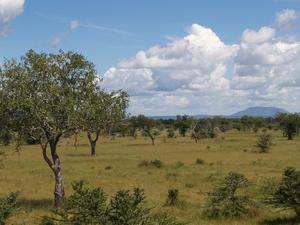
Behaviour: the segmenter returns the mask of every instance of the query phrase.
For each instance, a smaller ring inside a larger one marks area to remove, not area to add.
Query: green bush
[[[206,163],[205,162],[203,159],[197,158],[195,163],[198,165],[202,165]]]
[[[211,218],[236,218],[243,217],[247,215],[250,215],[254,213],[253,207],[254,205],[253,201],[250,200],[249,196],[244,193],[243,190],[248,187],[249,183],[247,179],[244,175],[233,172],[228,174],[228,175],[220,186],[217,186],[213,192],[208,193],[208,202],[204,211],[204,216]]]
[[[175,206],[178,202],[178,197],[179,193],[178,189],[170,189],[168,190],[168,194],[166,202],[166,204],[164,205],[169,206]]]
[[[42,221],[41,225],[181,225],[172,218],[164,214],[159,215],[151,213],[151,209],[144,206],[145,200],[145,196],[143,190],[136,188],[131,192],[127,190],[118,191],[108,202],[105,194],[101,188],[91,189],[84,187],[84,182],[80,181],[73,184],[74,193],[68,198],[65,201],[61,208],[54,211],[52,217],[44,217]]]
[[[17,202],[17,194],[15,193],[11,193],[5,198],[0,199],[0,225],[4,225],[7,223],[5,223],[6,221],[16,208]]]
[[[154,167],[159,168],[163,167],[163,164],[160,160],[156,159],[151,161],[150,160],[149,165]]]
[[[163,167],[163,164],[160,160],[156,159],[154,160],[150,160],[152,161],[145,160],[141,161],[138,165],[138,167],[152,167],[159,168]]]
[[[296,169],[292,167],[287,167],[283,173],[283,177],[276,190],[273,195],[273,198],[271,199],[271,203],[277,207],[287,209],[292,209],[294,210],[296,214],[298,219],[300,220],[300,170],[296,170]]]
[[[263,133],[259,135],[256,145],[259,149],[259,152],[262,153],[267,153],[269,150],[272,144],[272,139],[271,134],[264,132]]]

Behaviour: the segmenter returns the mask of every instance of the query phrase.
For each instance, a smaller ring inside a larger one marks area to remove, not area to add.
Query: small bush
[[[163,164],[160,160],[156,159],[154,160],[150,160],[152,161],[145,160],[141,161],[138,165],[138,167],[152,167],[159,168],[163,167]]]
[[[247,188],[249,184],[247,179],[244,175],[232,172],[228,174],[228,175],[220,186],[217,186],[213,192],[208,193],[208,198],[209,196],[208,202],[206,206],[206,210],[204,212],[204,216],[211,218],[236,218],[245,216],[250,215],[254,213],[253,206],[254,206],[253,201],[250,200],[249,196],[243,193],[243,188]]]
[[[300,222],[300,170],[296,170],[296,169],[292,167],[287,167],[283,173],[283,177],[276,190],[273,195],[273,197],[270,202],[275,206],[280,208],[289,209],[293,209],[295,212]]]
[[[106,165],[105,170],[111,170],[112,168],[112,166],[107,166]]]
[[[263,132],[263,133],[259,135],[256,145],[256,147],[260,148],[259,149],[259,152],[262,153],[267,153],[269,150],[272,144],[272,138],[270,134],[265,132]]]
[[[202,165],[206,163],[205,162],[203,159],[197,158],[195,163],[198,165]]]
[[[174,168],[177,168],[175,169],[180,168],[184,166],[184,163],[180,161],[177,161],[175,165],[174,164]]]
[[[163,167],[163,164],[160,160],[156,159],[151,161],[150,161],[149,165],[154,167],[159,168]]]
[[[169,206],[175,206],[178,202],[178,197],[179,193],[178,189],[170,189],[168,190],[168,194],[166,202],[166,204],[164,205]]]
[[[84,182],[80,181],[73,184],[74,193],[70,197],[66,199],[62,207],[54,211],[52,217],[44,217],[42,221],[41,225],[99,225],[172,225],[181,225],[177,223],[174,218],[170,217],[165,214],[161,215],[153,214],[150,208],[144,207],[145,197],[143,190],[136,188],[131,192],[127,190],[122,190],[117,192],[110,201],[107,201],[106,195],[101,188],[89,189],[84,187]]]
[[[176,134],[174,129],[168,129],[167,132],[167,137],[170,138],[176,138]]]
[[[10,193],[6,198],[0,199],[0,225],[5,225],[6,220],[8,219],[16,208],[17,202],[17,194],[15,193]]]

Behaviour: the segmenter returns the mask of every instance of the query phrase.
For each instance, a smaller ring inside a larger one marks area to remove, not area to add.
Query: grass
[[[228,172],[233,171],[244,174],[252,184],[251,195],[257,198],[261,196],[261,188],[268,179],[280,179],[283,169],[287,166],[293,166],[299,169],[300,155],[300,137],[288,142],[279,132],[272,133],[274,145],[267,154],[253,153],[258,134],[234,131],[223,134],[224,138],[200,140],[196,145],[189,137],[184,138],[168,139],[164,141],[159,141],[163,136],[157,138],[156,145],[152,146],[147,138],[139,137],[135,140],[128,137],[112,139],[103,137],[97,145],[97,157],[89,157],[89,146],[84,134],[79,139],[79,145],[76,150],[73,146],[73,139],[65,139],[59,145],[59,152],[62,163],[66,194],[70,194],[72,181],[82,179],[88,181],[91,188],[100,186],[110,195],[121,189],[131,189],[138,186],[144,189],[147,197],[147,203],[158,212],[166,212],[172,214],[181,221],[187,222],[192,225],[243,225],[266,224],[295,224],[291,218],[294,215],[292,211],[279,212],[269,207],[262,207],[260,214],[247,220],[205,220],[201,215],[206,198],[206,193],[212,189]],[[0,170],[0,196],[4,196],[10,192],[16,191],[20,192],[20,208],[7,224],[38,224],[42,216],[52,209],[53,187],[53,176],[49,168],[43,160],[39,146],[23,146],[21,154],[15,153],[11,147],[6,147],[7,155],[3,166]],[[185,207],[163,207],[167,196],[168,190],[173,188],[178,189],[180,193],[180,198],[185,201]],[[159,169],[148,167],[139,167],[139,162],[159,160],[165,165]],[[194,163],[198,158],[206,162],[200,166]]]

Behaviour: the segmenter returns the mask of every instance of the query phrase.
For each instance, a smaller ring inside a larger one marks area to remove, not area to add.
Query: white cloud
[[[269,41],[273,38],[275,34],[275,30],[273,28],[267,27],[263,27],[258,31],[256,33],[256,31],[248,29],[245,30],[242,35],[242,42],[251,43],[255,44],[256,43],[261,43]]]
[[[283,107],[291,111],[300,111],[299,101],[300,97],[300,43],[297,39],[277,36],[275,28],[263,26],[258,31],[247,29],[241,34],[241,43],[228,45],[223,42],[213,30],[194,23],[184,38],[168,39],[169,43],[161,46],[155,46],[147,50],[139,51],[134,57],[122,60],[118,65],[109,69],[104,75],[104,87],[108,89],[125,89],[132,95],[130,107],[130,111],[134,113],[141,113],[150,115],[186,113],[192,114],[203,113],[213,113],[217,114],[230,113],[245,107],[259,105]]]
[[[281,28],[288,29],[293,28],[294,24],[295,21],[299,18],[300,14],[294,10],[292,9],[286,9],[281,11],[276,14],[276,22]]]
[[[2,37],[6,36],[11,32],[10,23],[12,21],[18,16],[21,14],[22,14],[25,1],[26,0],[0,0],[0,37]]]

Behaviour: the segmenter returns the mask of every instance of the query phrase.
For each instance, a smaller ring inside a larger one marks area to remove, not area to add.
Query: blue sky
[[[0,0],[0,5],[6,12],[0,14],[0,62],[4,58],[19,57],[29,49],[34,49],[38,51],[55,52],[60,49],[80,52],[95,63],[98,71],[104,78],[104,87],[108,89],[123,88],[133,96],[130,111],[135,114],[140,113],[151,114],[204,113],[227,114],[247,106],[263,105],[284,107],[291,111],[300,111],[296,103],[300,99],[296,95],[292,102],[277,93],[299,90],[299,76],[283,77],[281,83],[270,81],[276,71],[282,75],[285,71],[279,71],[279,64],[283,63],[286,68],[300,68],[296,63],[278,61],[270,63],[256,62],[263,57],[259,55],[254,59],[250,57],[249,46],[255,51],[259,51],[268,43],[268,49],[281,48],[281,43],[287,43],[294,48],[285,48],[297,53],[291,61],[299,60],[299,22],[300,0],[261,0],[257,1],[219,0],[202,1],[190,0],[182,1],[162,0],[123,0],[115,1],[77,0],[54,0],[50,1],[30,0]],[[191,45],[181,52],[195,61],[190,71],[179,64],[153,64],[153,60],[161,59],[175,51],[164,47],[171,46],[176,47],[182,44],[180,40],[193,35]],[[196,47],[202,49],[214,44],[216,35],[222,44],[216,44],[224,56],[212,64],[211,54],[198,50],[194,56],[189,49]],[[146,53],[143,63],[136,54],[140,51]],[[141,82],[140,89],[125,82],[133,84]],[[276,57],[274,52],[269,52],[268,59]],[[160,46],[160,49],[148,52],[153,46]],[[288,57],[293,53],[284,51]],[[190,74],[195,72],[195,76],[188,78]],[[294,85],[283,86],[287,82]],[[263,26],[270,29],[264,29],[259,32]],[[219,85],[216,91],[210,91]],[[224,51],[222,43],[227,46]],[[197,53],[202,56],[198,60]],[[281,21],[278,14],[282,13]],[[114,79],[121,80],[118,84]],[[256,39],[263,37],[263,41]],[[260,71],[256,68],[260,65]],[[198,40],[202,41],[199,45]]]

